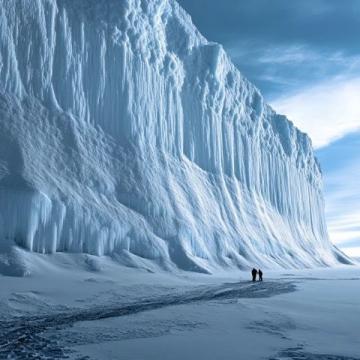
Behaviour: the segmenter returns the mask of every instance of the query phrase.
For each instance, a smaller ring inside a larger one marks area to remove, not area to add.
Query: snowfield
[[[329,242],[325,221],[320,168],[313,154],[311,140],[283,116],[276,114],[264,101],[259,91],[240,74],[220,45],[205,40],[191,22],[190,18],[174,0],[15,0],[0,0],[0,273],[7,275],[25,276],[29,271],[16,245],[37,253],[84,253],[99,256],[111,256],[123,265],[140,268],[149,267],[171,271],[179,269],[207,273],[236,268],[246,269],[256,263],[267,268],[289,268],[333,265],[350,261]]]
[[[86,255],[45,255],[27,253],[23,256],[33,263],[33,276],[26,278],[2,277],[0,299],[0,359],[56,359],[119,360],[198,359],[215,360],[221,359],[274,360],[360,360],[359,331],[360,268],[352,266],[330,269],[294,270],[265,272],[264,283],[252,283],[248,272],[227,272],[216,275],[208,275],[185,272],[172,273],[164,272],[151,273],[147,271],[122,267],[107,257],[101,258],[101,271],[89,271],[89,265],[94,257]]]

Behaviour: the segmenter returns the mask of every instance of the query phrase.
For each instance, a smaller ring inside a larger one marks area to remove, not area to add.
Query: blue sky
[[[221,43],[230,55],[242,73],[257,86],[274,109],[287,115],[299,128],[308,133],[311,137],[323,170],[327,220],[331,240],[345,251],[353,255],[360,256],[360,63],[360,0],[354,0],[196,0],[178,0],[192,17],[195,24],[207,39]]]

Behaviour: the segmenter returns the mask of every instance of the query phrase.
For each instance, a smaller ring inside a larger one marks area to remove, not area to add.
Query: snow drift
[[[329,242],[324,218],[320,168],[314,156],[309,138],[298,130],[283,116],[278,115],[265,103],[259,91],[239,73],[220,45],[208,42],[195,28],[190,18],[174,0],[0,0],[0,252],[4,263],[15,245],[40,253],[72,252],[112,256],[130,267],[152,262],[165,269],[180,269],[210,272],[223,267],[272,266],[294,267],[332,264],[346,260]]]

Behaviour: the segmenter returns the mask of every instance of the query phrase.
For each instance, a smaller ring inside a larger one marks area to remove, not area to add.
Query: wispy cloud
[[[262,50],[262,54],[259,54],[258,62],[263,64],[267,64],[282,65],[292,63],[290,64],[298,63],[296,64],[307,62],[320,60],[320,54],[312,50],[308,47],[304,45],[298,45],[285,46],[275,47],[277,48],[271,47]]]
[[[360,129],[360,104],[359,100],[360,88],[360,77],[347,79],[335,78],[301,90],[294,94],[289,96],[284,96],[271,102],[277,112],[287,115],[294,123],[299,128],[310,136],[316,148],[322,147],[350,132]]]
[[[356,258],[360,258],[360,245],[359,247],[355,247],[342,249],[344,253],[346,253],[348,256]]]
[[[326,175],[325,180],[325,184],[332,181],[338,181],[336,188],[329,185],[329,186],[326,192],[326,213],[330,237],[333,242],[343,248],[347,248],[356,246],[360,246],[360,191],[359,187],[356,183],[360,169],[360,163],[355,173],[353,169],[342,169],[343,173],[342,176],[334,176],[338,179],[335,180],[332,174]]]
[[[346,74],[350,74],[360,69],[360,55],[349,55],[340,50],[332,51],[316,49],[304,44],[289,44],[275,47],[273,46],[270,47],[257,49],[257,61],[261,64],[265,65],[270,64],[275,66],[288,65],[297,66],[303,64],[310,65],[315,69],[322,70],[322,72],[328,70],[327,73],[332,73],[336,70],[340,69],[343,76]],[[255,55],[255,50],[251,51]]]

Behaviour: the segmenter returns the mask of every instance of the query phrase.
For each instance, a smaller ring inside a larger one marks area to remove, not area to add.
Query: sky
[[[360,61],[360,0],[201,0],[177,0],[191,16],[195,24],[203,35],[209,40],[221,43],[242,73],[259,88],[265,98],[276,111],[285,115],[311,137],[316,154],[320,161],[324,178],[324,189],[328,227],[331,240],[348,254],[360,257]]]

